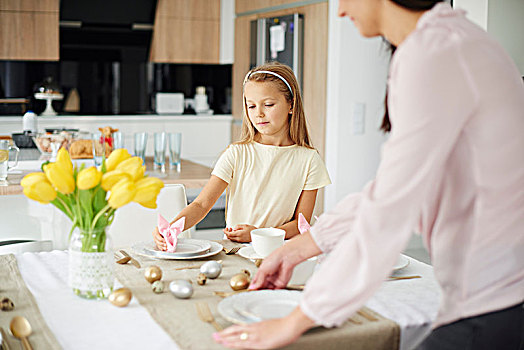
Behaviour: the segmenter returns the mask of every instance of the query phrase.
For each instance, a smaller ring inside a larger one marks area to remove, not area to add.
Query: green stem
[[[57,196],[56,199],[61,202],[64,207],[67,211],[67,213],[71,220],[74,216],[69,207],[61,198]]]
[[[97,222],[100,217],[110,208],[111,208],[109,204],[107,204],[102,210],[98,212],[94,218],[94,219],[91,225],[91,231],[93,230],[96,225]]]

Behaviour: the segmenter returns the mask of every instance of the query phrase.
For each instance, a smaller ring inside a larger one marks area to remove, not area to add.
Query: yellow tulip
[[[132,157],[123,161],[117,165],[116,169],[121,170],[127,173],[132,177],[133,181],[136,181],[142,178],[145,172],[145,166],[141,165],[144,163],[140,157]]]
[[[47,178],[44,173],[40,172],[33,172],[35,173],[30,173],[25,176],[24,177],[20,182],[21,186],[26,187],[28,187],[36,183],[41,182],[43,181],[48,182]]]
[[[59,165],[55,163],[50,163],[44,167],[45,174],[50,183],[60,192],[64,194],[68,194],[73,192],[75,188],[75,181],[72,173],[70,173]]]
[[[121,170],[113,170],[105,173],[102,177],[101,184],[102,188],[106,191],[110,191],[114,185],[123,179],[127,179],[131,181],[132,181],[132,176],[127,173]]]
[[[108,172],[114,170],[117,166],[119,164],[123,161],[127,159],[131,158],[131,156],[128,152],[127,149],[121,148],[123,149],[117,149],[111,152],[109,156],[106,161],[106,169]]]
[[[163,182],[159,179],[154,177],[147,177],[140,180],[135,183],[136,189],[137,190],[133,201],[138,203],[145,207],[153,209],[157,207],[156,203],[156,199],[160,191],[164,186]]]
[[[47,180],[35,182],[28,186],[24,186],[23,193],[29,198],[44,204],[48,203],[56,198],[57,194],[55,190]],[[32,180],[37,179],[34,176]]]
[[[84,169],[79,172],[77,178],[77,187],[82,190],[87,190],[93,188],[99,184],[103,174],[94,167],[90,167],[85,169]]]
[[[73,167],[72,162],[70,156],[68,152],[65,148],[60,148],[57,154],[56,160],[56,164],[63,168],[67,172],[72,174],[73,172]]]
[[[136,192],[136,188],[134,183],[127,179],[123,179],[113,186],[108,202],[111,207],[116,209],[121,207],[131,202],[134,197]]]

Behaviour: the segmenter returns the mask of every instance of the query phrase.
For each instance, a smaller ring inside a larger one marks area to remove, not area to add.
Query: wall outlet
[[[365,130],[365,104],[363,103],[355,103],[357,102],[353,103],[352,124],[352,134],[355,135],[359,135],[364,134]]]

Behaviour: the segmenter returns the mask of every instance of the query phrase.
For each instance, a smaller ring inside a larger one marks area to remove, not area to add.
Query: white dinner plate
[[[154,242],[150,242],[144,245],[144,250],[153,254],[160,255],[175,256],[179,257],[184,256],[188,256],[200,254],[207,251],[211,248],[210,242],[206,240],[190,239],[186,239],[182,238],[178,240],[175,252],[168,252],[159,250]]]
[[[284,317],[291,313],[299,304],[302,293],[298,291],[282,290],[262,290],[237,294],[224,299],[220,302],[217,307],[218,312],[225,318],[231,322],[238,324],[247,324],[275,318],[279,318]]]
[[[187,256],[181,256],[173,255],[173,253],[161,252],[160,253],[152,251],[145,250],[144,247],[146,245],[154,245],[154,242],[139,242],[132,246],[133,251],[138,254],[151,258],[163,259],[170,260],[189,260],[206,258],[212,256],[219,254],[222,251],[223,247],[221,244],[211,241],[209,241],[211,247],[209,250],[199,254],[195,254]]]
[[[242,248],[238,251],[238,255],[239,255],[247,259],[254,259],[252,260],[259,259],[263,259],[263,257],[259,256],[254,250],[254,249],[251,245]]]
[[[398,259],[396,264],[394,266],[392,271],[395,272],[400,270],[408,266],[410,262],[410,260],[405,256],[401,254]]]

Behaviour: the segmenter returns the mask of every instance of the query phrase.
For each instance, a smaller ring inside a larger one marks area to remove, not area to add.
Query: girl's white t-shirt
[[[313,190],[321,188],[331,183],[327,170],[317,150],[295,145],[289,146],[273,146],[253,142],[246,144],[231,144],[219,158],[212,173],[228,183],[228,192],[226,222],[228,228],[240,224],[248,224],[258,227],[276,227],[284,224],[292,220],[298,201],[303,190]]]

